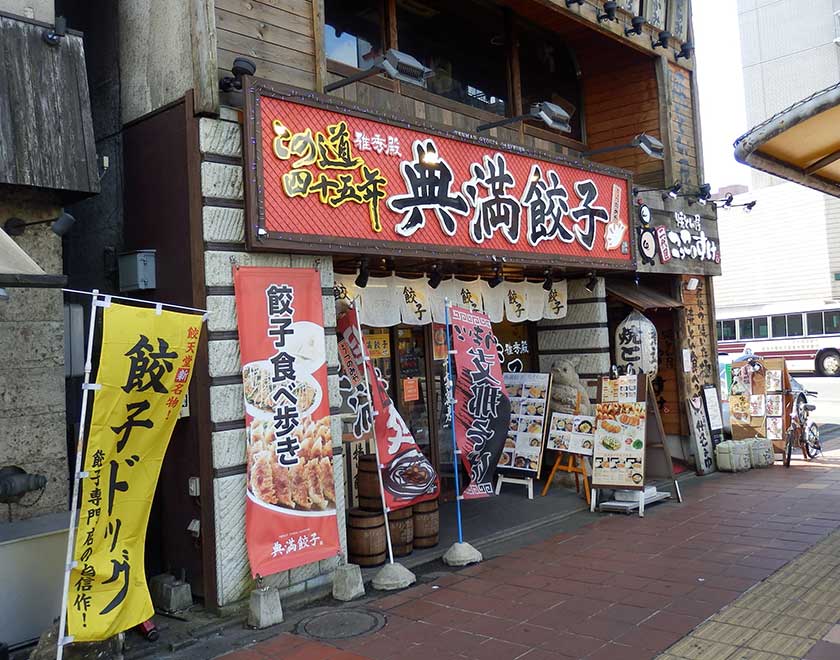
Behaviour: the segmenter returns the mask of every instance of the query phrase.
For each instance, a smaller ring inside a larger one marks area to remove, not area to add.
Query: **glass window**
[[[840,311],[824,312],[824,329],[827,334],[840,334]]]
[[[768,331],[768,321],[767,317],[757,317],[753,319],[754,338],[766,338],[769,336]]]
[[[803,329],[803,314],[796,314],[794,315],[787,315],[786,319],[787,321],[787,332],[788,336],[801,336],[804,334]]]
[[[738,321],[739,325],[739,335],[741,339],[749,339],[753,338],[753,319],[741,319]]]
[[[807,333],[810,335],[820,335],[824,333],[823,316],[821,312],[807,313]]]
[[[489,3],[472,0],[461,0],[454,2],[443,0],[413,0],[397,3],[397,26],[399,50],[413,56],[435,73],[425,81],[425,87],[431,92],[480,109],[501,115],[505,114],[507,94],[507,74],[504,19],[501,9]]]
[[[382,22],[380,14],[381,1],[377,0],[325,0],[325,25],[324,36],[326,55],[328,59],[361,69],[369,68],[376,57],[382,53]]]
[[[725,320],[720,322],[721,326],[721,334],[720,338],[723,340],[736,340],[736,324],[735,320]]]
[[[569,137],[582,141],[581,117],[581,96],[579,78],[579,69],[573,54],[562,40],[555,33],[533,26],[522,26],[519,30],[519,54],[522,101],[523,112],[527,112],[532,104],[548,101],[563,107],[571,116],[571,131]],[[534,122],[539,126],[545,128],[543,122]]]
[[[772,333],[773,337],[783,337],[787,335],[786,321],[786,317],[782,315],[783,316],[775,316],[771,317]]]

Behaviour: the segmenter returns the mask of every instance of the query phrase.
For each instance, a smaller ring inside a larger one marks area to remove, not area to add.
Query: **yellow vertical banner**
[[[160,468],[191,377],[203,319],[199,315],[112,304],[104,309],[101,351],[96,380],[91,393],[93,397],[90,427],[85,453],[78,523],[69,588],[67,614],[68,633],[77,641],[104,640],[152,617],[154,611],[146,582],[144,566],[145,535]]]

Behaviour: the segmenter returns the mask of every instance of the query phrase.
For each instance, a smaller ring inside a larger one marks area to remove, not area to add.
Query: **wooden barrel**
[[[399,557],[407,555],[413,551],[414,531],[412,507],[405,507],[405,508],[393,511],[389,511],[388,516],[392,547],[394,556]]]
[[[347,526],[348,562],[364,567],[377,566],[385,562],[387,555],[387,544],[384,517],[381,513],[365,511],[355,508],[347,511]]]
[[[428,548],[436,546],[439,541],[439,504],[437,499],[420,503],[413,506],[414,541],[413,543],[415,548]]]
[[[358,504],[361,509],[368,511],[382,511],[382,503],[379,486],[379,478],[377,472],[377,464],[375,454],[365,454],[359,457],[357,478],[358,490]]]

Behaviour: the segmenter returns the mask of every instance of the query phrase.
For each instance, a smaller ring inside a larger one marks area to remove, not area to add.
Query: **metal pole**
[[[62,660],[65,635],[68,601],[69,582],[72,568],[75,538],[76,534],[77,510],[79,497],[85,430],[90,379],[92,368],[92,355],[97,304],[99,297],[99,290],[94,288],[92,295],[86,358],[84,369],[84,378],[82,388],[82,397],[79,427],[77,437],[76,455],[74,473],[74,481],[70,512],[70,520],[63,581],[62,601],[57,641],[57,649],[56,660]]]
[[[362,297],[358,296],[353,301],[352,305],[356,315],[356,327],[360,344],[360,350],[362,354],[363,363],[362,365],[366,390],[368,399],[368,405],[371,415],[371,430],[374,442],[374,448],[383,514],[385,522],[385,528],[389,559],[390,563],[394,564],[392,545],[388,515],[388,510],[386,504],[377,439],[375,425],[375,419],[376,412],[373,405],[373,400],[367,367],[369,360],[366,349],[361,327],[361,317],[359,305]]]
[[[153,301],[108,294],[106,297],[111,299],[128,301],[148,305],[164,307],[172,309],[177,309],[192,312],[200,312],[204,314],[209,313],[206,309],[203,309]],[[90,291],[62,288],[62,292],[85,295],[97,297],[99,294],[98,290]]]
[[[456,515],[458,535],[458,542],[463,544],[461,506],[461,498],[459,480],[460,451],[457,446],[455,423],[454,398],[454,391],[455,377],[453,371],[453,354],[450,324],[450,300],[445,297],[445,322],[447,342],[447,360],[448,380],[447,391],[448,405],[450,409],[450,419],[452,431],[453,462],[456,499]]]

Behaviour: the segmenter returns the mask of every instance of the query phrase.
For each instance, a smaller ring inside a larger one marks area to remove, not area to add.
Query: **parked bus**
[[[743,353],[746,347],[761,356],[775,358],[784,357],[790,372],[815,373],[826,376],[840,376],[840,307],[810,308],[803,311],[797,307],[782,308],[774,305],[771,313],[767,313],[768,306],[756,306],[753,311],[745,307],[737,317],[729,317],[724,313],[719,314],[717,322],[718,353],[734,355]]]

